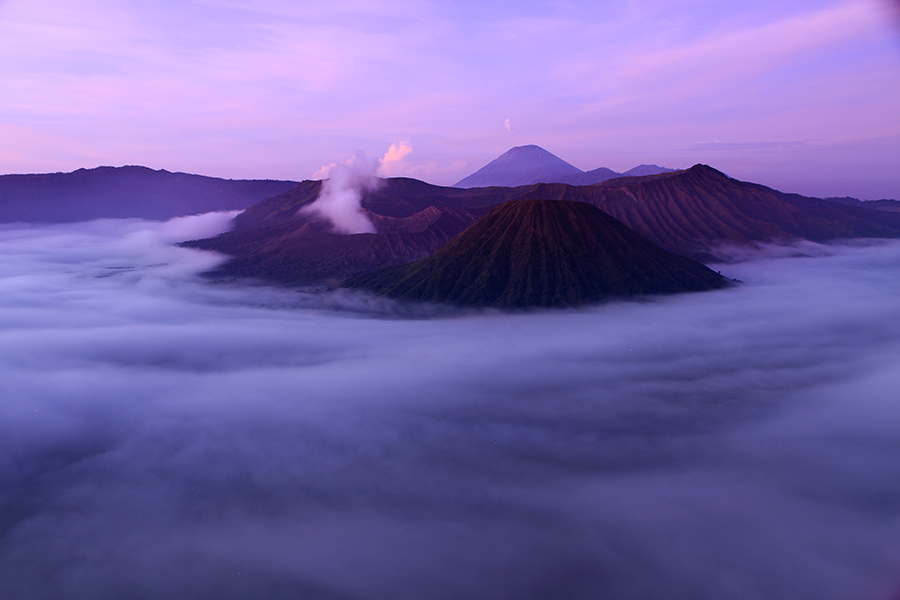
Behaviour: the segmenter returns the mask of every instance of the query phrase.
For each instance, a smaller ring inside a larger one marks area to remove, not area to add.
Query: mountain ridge
[[[160,220],[212,211],[243,210],[262,200],[282,193],[296,186],[298,182],[283,180],[233,180],[156,169],[135,165],[119,167],[102,166],[89,169],[82,168],[68,173],[12,174],[0,176],[0,222],[40,222],[61,223],[106,218],[142,218]]]
[[[595,185],[539,184],[515,187],[461,188],[436,186],[408,178],[391,178],[362,197],[362,209],[392,219],[390,233],[359,234],[372,237],[350,242],[342,236],[307,228],[308,236],[317,236],[314,244],[299,231],[308,223],[297,212],[318,197],[321,181],[306,181],[284,193],[256,204],[234,218],[234,230],[210,239],[186,241],[185,246],[215,250],[232,256],[214,275],[218,277],[257,277],[294,285],[352,278],[383,267],[406,264],[432,253],[495,206],[511,200],[543,199],[577,201],[594,205],[665,250],[704,262],[728,260],[731,254],[720,249],[731,245],[751,249],[766,243],[787,243],[804,239],[821,242],[862,237],[900,238],[900,214],[783,193],[761,185],[735,180],[706,165],[696,165],[690,169],[640,177],[615,178]],[[431,206],[440,214],[420,214]],[[328,264],[337,269],[329,275]]]
[[[478,187],[511,187],[541,183],[566,183],[572,185],[593,185],[616,177],[649,175],[675,171],[656,165],[642,164],[623,173],[619,173],[605,167],[601,167],[588,171],[582,171],[537,145],[526,145],[514,147],[475,172],[456,183],[453,187],[471,188]]]
[[[829,197],[824,200],[842,204],[859,207],[890,212],[900,212],[900,201],[893,199],[863,200],[850,197]]]

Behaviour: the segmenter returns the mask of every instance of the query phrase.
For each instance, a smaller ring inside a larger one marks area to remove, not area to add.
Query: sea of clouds
[[[732,289],[569,310],[511,314],[420,309],[348,293],[309,294],[271,287],[210,281],[196,276],[223,258],[172,244],[221,232],[232,215],[222,213],[168,221],[110,220],[59,226],[0,225],[0,598],[7,599],[597,599],[895,599],[900,586],[900,242],[803,247],[720,267],[745,283]]]

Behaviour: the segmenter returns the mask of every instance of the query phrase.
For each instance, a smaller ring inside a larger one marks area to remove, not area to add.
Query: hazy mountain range
[[[233,256],[217,273],[222,277],[255,277],[297,285],[341,282],[388,266],[403,265],[428,256],[487,213],[493,207],[512,200],[544,199],[583,202],[596,206],[663,249],[704,262],[728,257],[731,248],[755,248],[761,243],[788,243],[799,240],[823,241],[864,237],[900,238],[900,214],[778,192],[761,185],[734,180],[706,165],[696,165],[690,169],[641,177],[620,178],[587,187],[556,183],[513,187],[471,188],[441,187],[406,178],[391,178],[362,198],[362,208],[375,224],[378,234],[336,235],[328,232],[328,226],[297,212],[317,199],[323,183],[307,180],[288,192],[256,204],[236,217],[233,230],[213,238],[188,242],[193,247],[216,250]]]
[[[619,173],[603,167],[585,172],[536,145],[526,145],[513,148],[477,171],[458,182],[453,186],[465,188],[497,186],[513,187],[538,183],[565,183],[573,185],[591,185],[618,177],[651,175],[674,171],[655,165],[641,165],[623,173]]]
[[[296,187],[297,182],[272,180],[233,180],[156,170],[140,166],[83,168],[69,173],[0,175],[0,222],[73,222],[104,218],[139,218],[159,220],[214,211],[242,210],[260,201]]]
[[[82,168],[69,173],[22,174],[0,175],[0,223],[17,222],[73,222],[104,218],[141,218],[158,220],[213,211],[240,210],[299,186],[299,182],[286,180],[235,180],[156,170],[140,166]],[[672,171],[655,165],[642,165],[621,174],[602,167],[585,173],[536,145],[514,148],[457,184],[458,187],[503,186],[508,187],[553,182],[575,185],[591,185],[623,177],[654,175]],[[834,202],[873,209],[900,212],[900,202],[893,200],[862,201],[852,198],[827,198]]]
[[[348,283],[397,297],[484,306],[557,306],[578,304],[612,296],[683,291],[673,281],[695,281],[709,270],[692,261],[713,262],[766,243],[786,244],[805,239],[818,242],[864,237],[900,238],[900,213],[896,201],[862,202],[848,197],[825,200],[783,193],[761,185],[738,181],[702,164],[679,172],[645,164],[623,175],[603,168],[584,173],[535,145],[514,148],[454,187],[443,187],[408,178],[391,178],[360,192],[360,209],[376,233],[337,235],[319,213],[303,210],[318,200],[325,185],[320,181],[227,180],[135,167],[103,167],[69,173],[0,176],[0,221],[68,222],[105,217],[159,219],[211,211],[246,209],[233,220],[233,230],[213,238],[184,242],[188,246],[219,251],[232,257],[212,275],[223,278],[250,277],[291,285],[333,287]],[[557,182],[502,185],[524,179]],[[702,285],[719,285],[716,276]]]
[[[849,197],[830,197],[825,200],[841,203],[848,205],[886,211],[893,212],[900,212],[900,201],[890,199],[886,199],[862,201],[858,199]]]

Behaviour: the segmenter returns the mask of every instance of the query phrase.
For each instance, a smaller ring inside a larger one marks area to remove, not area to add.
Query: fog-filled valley
[[[715,269],[744,283],[728,289],[565,310],[510,313],[415,307],[345,291],[314,293],[199,278],[223,260],[220,255],[172,245],[224,232],[233,212],[162,221],[106,220],[51,226],[0,225],[0,395],[0,598],[268,598],[377,599],[450,598],[893,599],[900,590],[900,246],[896,240],[775,248]]]

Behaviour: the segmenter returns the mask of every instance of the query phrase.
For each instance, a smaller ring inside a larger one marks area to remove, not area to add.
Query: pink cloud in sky
[[[408,155],[412,153],[412,146],[407,142],[396,142],[391,144],[388,150],[380,161],[379,175],[387,177],[405,174],[409,167],[404,160]]]

